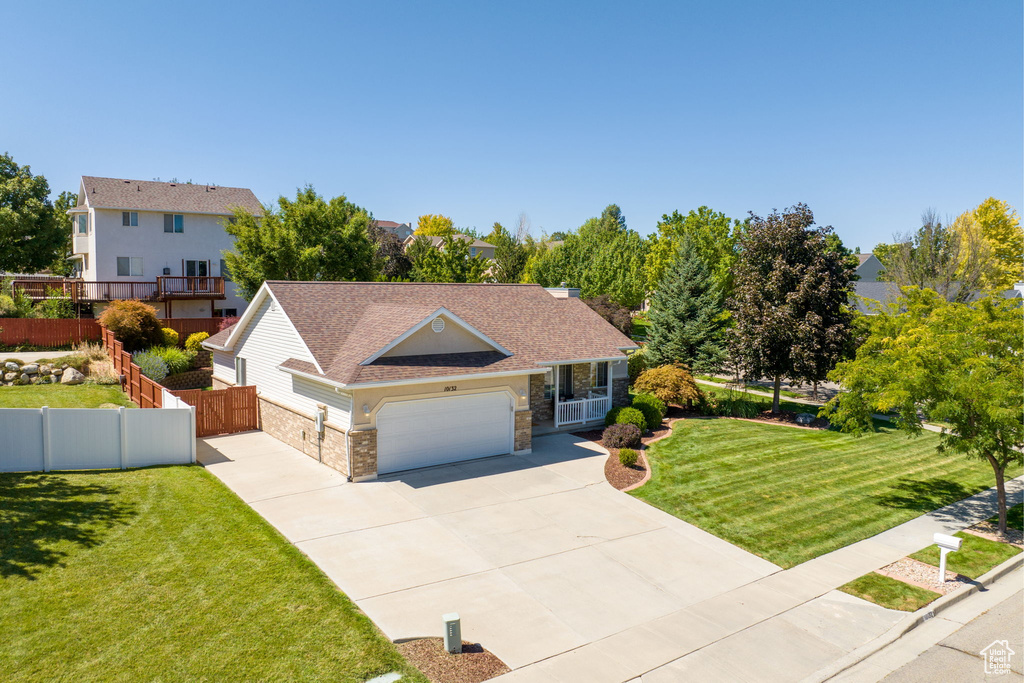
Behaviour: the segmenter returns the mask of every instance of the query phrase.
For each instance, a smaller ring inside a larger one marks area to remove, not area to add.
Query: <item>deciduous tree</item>
[[[495,246],[494,257],[494,263],[491,269],[491,276],[497,283],[517,283],[521,281],[529,257],[527,249],[517,237],[512,235],[499,223],[495,223],[491,232],[485,240]]]
[[[376,244],[378,257],[381,261],[382,275],[385,280],[398,281],[404,279],[408,276],[412,266],[411,261],[405,251],[403,240],[393,233],[377,225],[376,221],[371,221],[368,231],[371,241]]]
[[[435,248],[425,236],[419,236],[410,246],[408,254],[412,261],[411,277],[414,281],[444,283],[478,283],[484,281],[484,274],[490,263],[481,255],[470,257],[469,252],[469,243],[462,238],[449,235],[444,237],[440,248]]]
[[[682,241],[688,239],[698,254],[704,261],[725,295],[731,291],[731,270],[736,258],[736,246],[737,238],[744,225],[741,221],[727,217],[724,213],[714,211],[705,205],[690,211],[684,216],[677,211],[663,215],[657,226],[657,234],[651,237],[650,251],[644,269],[648,292],[655,292],[665,272],[675,259]]]
[[[1024,394],[1024,329],[1020,304],[993,296],[969,304],[948,302],[932,291],[909,288],[904,298],[872,318],[870,334],[853,359],[839,364],[829,377],[842,385],[845,390],[826,405],[822,412],[845,431],[857,434],[873,429],[872,413],[896,412],[895,425],[911,434],[920,434],[924,416],[947,423],[940,436],[939,452],[948,451],[988,461],[994,472],[999,508],[999,532],[1006,533],[1005,469],[1011,464],[1024,462],[1021,450],[1024,445]]]
[[[419,217],[414,234],[428,236],[446,236],[455,233],[453,222],[451,218],[441,215],[426,214]]]
[[[279,197],[277,210],[267,207],[261,217],[239,208],[234,212],[235,222],[225,225],[226,231],[235,238],[234,250],[223,252],[228,267],[244,298],[251,299],[265,280],[320,281],[375,281],[381,278],[381,263],[368,231],[371,219],[368,213],[342,196],[325,201],[311,186],[297,192],[295,200]]]
[[[700,372],[714,372],[720,368],[726,355],[724,334],[725,320],[725,308],[721,285],[691,239],[684,237],[675,260],[663,276],[659,287],[654,294],[649,315],[650,329],[645,350],[652,365],[682,363]]]
[[[614,301],[607,295],[601,295],[591,299],[585,299],[584,302],[593,310],[622,333],[628,336],[632,334],[632,317],[628,309]]]
[[[735,271],[735,288],[730,302],[735,326],[729,331],[732,360],[743,375],[750,379],[771,378],[774,383],[773,413],[779,413],[780,381],[785,377],[807,381],[819,381],[850,348],[852,336],[852,314],[848,307],[853,269],[841,253],[828,245],[828,236],[834,232],[831,227],[814,226],[813,214],[805,204],[798,204],[781,212],[775,212],[764,218],[751,214],[749,228],[740,238],[740,254]]]
[[[33,175],[29,166],[19,166],[9,154],[2,154],[0,158],[0,271],[22,272],[34,272],[50,266],[61,252],[67,237],[64,223],[58,223],[55,219],[53,206],[49,199],[49,185],[43,175]]]
[[[1015,282],[1024,281],[1024,231],[1021,227],[1017,213],[1007,202],[990,197],[975,209],[971,215],[982,239],[988,246],[989,267],[986,271],[982,284],[985,289],[992,291],[1009,289]]]
[[[53,204],[54,222],[63,232],[63,243],[50,267],[51,272],[57,275],[64,276],[70,275],[72,270],[71,262],[68,258],[72,252],[72,239],[73,235],[71,219],[67,211],[77,205],[78,196],[75,192],[65,191],[60,193]]]

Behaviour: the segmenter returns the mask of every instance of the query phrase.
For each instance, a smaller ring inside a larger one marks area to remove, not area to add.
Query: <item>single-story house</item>
[[[460,239],[469,244],[469,257],[481,256],[486,259],[494,260],[495,245],[486,242],[457,232],[453,237]],[[435,235],[427,237],[433,247],[437,249],[443,249],[444,243],[444,237]],[[405,250],[419,237],[413,234],[405,238],[404,243]]]
[[[610,407],[629,403],[626,350],[638,347],[576,297],[560,291],[553,294],[536,285],[318,282],[267,282],[261,287],[238,323],[203,342],[213,355],[215,389],[235,385],[257,386],[261,430],[358,480],[392,472],[493,455],[530,452],[534,430],[552,430],[601,423]]]

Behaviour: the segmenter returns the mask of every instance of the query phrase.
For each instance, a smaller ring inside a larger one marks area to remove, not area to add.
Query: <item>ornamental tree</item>
[[[701,392],[688,368],[679,364],[651,368],[644,371],[638,376],[633,385],[636,392],[649,394],[653,395],[666,404],[682,405],[684,401],[688,406],[692,406],[693,401],[700,398]]]
[[[294,201],[280,196],[277,211],[268,206],[261,217],[239,207],[234,210],[234,222],[225,225],[225,230],[235,238],[234,250],[222,252],[233,279],[239,287],[244,298],[250,301],[265,280],[318,281],[378,281],[381,277],[381,261],[368,232],[371,219],[367,212],[341,196],[326,200],[316,193],[311,185],[297,192]]]
[[[702,372],[714,372],[720,368],[726,355],[724,332],[725,322],[725,308],[720,285],[705,260],[698,252],[692,240],[684,238],[674,263],[670,265],[653,297],[649,316],[650,326],[646,349],[650,363],[654,365],[681,363]]]
[[[730,303],[734,324],[729,333],[732,360],[742,374],[749,379],[771,378],[774,382],[773,413],[779,413],[780,385],[783,377],[810,382],[820,381],[851,350],[853,314],[848,305],[854,271],[849,259],[828,240],[833,228],[814,226],[813,212],[804,204],[797,204],[781,213],[775,212],[764,218],[751,214],[749,228],[740,238],[740,255],[735,268],[735,288]]]
[[[453,222],[451,218],[441,215],[426,214],[418,218],[417,226],[414,232],[415,235],[434,236],[447,236],[455,233]]]
[[[50,188],[44,176],[32,174],[29,166],[19,166],[9,154],[2,154],[0,158],[0,271],[21,272],[35,272],[52,264],[58,255],[64,255],[62,251],[70,234],[70,229],[65,220],[58,222],[55,217],[53,206],[48,198]]]
[[[934,419],[948,424],[941,431],[938,452],[952,452],[987,461],[993,469],[997,491],[1000,533],[1006,534],[1005,470],[1010,465],[1024,463],[1024,392],[1024,311],[1019,304],[993,296],[971,303],[949,303],[933,291],[908,288],[906,296],[871,319],[871,332],[852,360],[841,363],[828,376],[843,386],[844,392],[830,400],[820,412],[845,431],[857,434],[873,429],[872,414],[894,411],[896,426],[912,435],[921,434],[924,419]]]

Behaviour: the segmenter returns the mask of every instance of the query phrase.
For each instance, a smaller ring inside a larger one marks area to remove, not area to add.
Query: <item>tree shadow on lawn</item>
[[[69,553],[67,542],[86,549],[99,545],[108,531],[117,525],[126,523],[135,513],[136,505],[117,502],[116,497],[120,491],[117,487],[91,482],[87,473],[43,474],[39,473],[0,474],[0,577],[18,576],[34,580],[43,568],[62,565],[63,560]]]
[[[881,506],[919,511],[923,513],[929,513],[973,495],[977,490],[967,488],[958,482],[943,478],[935,478],[920,480],[903,477],[890,487],[888,492],[871,497]]]

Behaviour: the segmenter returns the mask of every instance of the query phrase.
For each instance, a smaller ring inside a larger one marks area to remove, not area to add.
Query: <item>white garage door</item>
[[[513,414],[509,394],[502,392],[387,403],[377,414],[377,427],[378,473],[394,472],[470,459],[510,453],[513,448]]]

